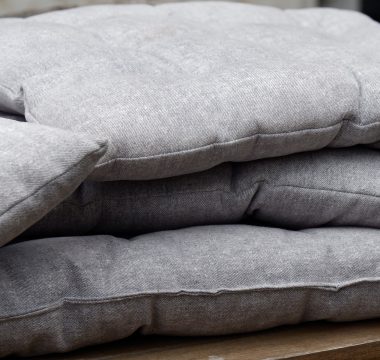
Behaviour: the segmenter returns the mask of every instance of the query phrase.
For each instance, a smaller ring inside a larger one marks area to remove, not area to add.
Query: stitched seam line
[[[323,191],[328,192],[333,192],[346,194],[353,195],[358,195],[365,196],[369,197],[380,198],[380,195],[373,194],[369,194],[358,192],[354,192],[343,190],[332,189],[305,187],[297,185],[272,185],[270,186],[277,187],[289,187],[302,189],[307,190]]]
[[[175,155],[179,154],[195,152],[200,150],[227,145],[233,144],[244,141],[252,139],[259,136],[265,137],[266,136],[280,136],[284,134],[293,134],[311,131],[316,130],[323,130],[336,127],[340,127],[344,121],[350,121],[345,119],[335,124],[329,125],[325,127],[313,128],[302,129],[290,131],[286,131],[277,133],[258,133],[248,136],[241,138],[223,142],[218,142],[190,149],[188,149],[161,154],[149,156],[144,156],[131,158],[119,157],[100,164],[98,166],[106,165],[115,161],[124,160],[128,161],[149,159]],[[27,113],[29,116],[30,120],[39,124],[44,124],[39,121],[36,118],[31,112],[25,103],[25,109],[27,109]],[[380,120],[378,123],[380,124]]]
[[[168,157],[183,154],[195,152],[212,148],[221,147],[226,145],[235,144],[249,140],[250,140],[256,137],[262,137],[279,136],[289,134],[295,134],[304,132],[308,132],[329,129],[329,128],[340,127],[346,122],[350,122],[351,125],[361,129],[375,125],[380,125],[380,121],[369,124],[361,125],[352,123],[350,120],[344,119],[341,122],[331,125],[324,127],[303,129],[291,131],[286,131],[278,133],[258,133],[245,137],[229,141],[223,142],[218,142],[195,148],[183,150],[167,153],[149,156],[145,156],[130,158],[120,157],[114,158],[108,161],[101,163],[96,166],[98,168],[111,163],[119,161],[134,161],[145,160]]]
[[[222,142],[218,142],[194,148],[188,149],[167,153],[149,156],[145,156],[130,158],[125,158],[121,157],[115,158],[106,162],[101,163],[96,167],[100,167],[118,161],[133,161],[146,160],[173,156],[183,154],[191,153],[209,149],[221,147],[227,145],[236,144],[259,137],[281,136],[281,135],[302,133],[317,130],[323,130],[331,128],[343,126],[341,122],[335,124],[324,127],[303,129],[291,131],[286,131],[278,133],[258,133],[245,137],[228,141]]]
[[[177,151],[161,154],[147,156],[133,157],[128,158],[124,157],[117,157],[112,159],[105,162],[100,163],[95,167],[98,168],[111,164],[111,163],[123,161],[125,162],[130,161],[135,161],[164,158],[177,155],[190,153],[205,150],[211,148],[221,147],[227,145],[236,144],[259,137],[263,137],[278,136],[289,134],[296,134],[306,132],[316,131],[321,130],[325,130],[336,127],[342,127],[347,121],[352,126],[361,129],[378,125],[380,125],[380,121],[373,122],[369,124],[354,124],[351,120],[347,119],[342,119],[341,121],[334,124],[323,127],[302,129],[290,131],[286,131],[275,133],[257,133],[252,135],[229,141],[222,142],[218,142],[194,148]],[[26,103],[25,104],[26,113],[29,115],[30,120],[37,123],[41,124],[31,112]]]
[[[337,285],[323,284],[276,286],[267,286],[259,288],[227,289],[218,290],[213,292],[207,291],[197,291],[185,290],[174,292],[151,292],[118,296],[101,299],[93,298],[95,299],[65,298],[54,304],[21,314],[4,317],[0,317],[0,322],[10,320],[28,317],[32,317],[51,312],[61,308],[66,304],[75,305],[93,305],[108,304],[134,299],[164,296],[168,297],[187,296],[210,296],[215,297],[223,295],[247,293],[253,292],[272,291],[301,290],[312,290],[337,292],[343,289],[363,284],[378,283],[380,282],[380,278],[374,277],[376,278],[368,278],[359,279],[345,283],[339,286]]]
[[[93,155],[99,152],[102,152],[105,146],[106,145],[102,145],[100,148],[88,154],[77,162],[71,166],[62,173],[49,180],[49,181],[40,186],[34,191],[30,194],[21,199],[15,203],[11,205],[4,211],[0,214],[0,218],[1,217],[5,214],[10,211],[15,207],[25,201],[34,196],[38,193],[44,188],[49,185],[53,182],[66,175],[67,174],[76,167],[80,165],[82,163],[86,161]]]
[[[5,90],[11,94],[11,95],[16,96],[17,94],[14,90],[2,84],[0,84],[0,88],[4,89]]]

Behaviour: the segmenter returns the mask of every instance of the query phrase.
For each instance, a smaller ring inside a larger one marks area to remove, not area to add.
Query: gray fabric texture
[[[174,229],[187,226],[244,222],[277,226],[293,229],[324,226],[360,226],[380,228],[380,182],[377,177],[380,172],[380,157],[378,151],[362,148],[350,148],[348,149],[330,149],[244,163],[227,163],[201,173],[151,181],[87,182],[83,183],[73,195],[53,210],[43,219],[24,234],[25,237],[42,237],[96,234],[133,235],[160,230]]]
[[[88,135],[109,139],[109,150],[92,175],[94,180],[137,180],[161,178],[201,171],[227,161],[239,162],[318,149],[328,146],[339,147],[378,142],[380,138],[380,81],[379,54],[372,50],[380,47],[380,25],[356,12],[321,9],[283,11],[274,8],[232,3],[197,2],[193,3],[167,4],[154,7],[144,5],[98,6],[45,14],[22,20],[0,22],[0,103],[6,109],[24,113],[28,121],[84,132]]]
[[[105,153],[105,143],[91,141],[85,137],[66,131],[35,124],[29,124],[0,117],[0,246],[8,242],[39,220],[54,207],[72,193],[93,169],[99,159]]]
[[[144,334],[191,335],[211,335],[246,332],[282,325],[314,320],[345,321],[380,317],[379,299],[380,295],[380,252],[379,229],[333,228],[292,231],[243,225],[219,225],[148,234],[128,240],[106,236],[78,237],[35,240],[3,247],[0,252],[0,357],[8,354],[31,355],[69,350],[83,346],[123,338],[137,332]]]

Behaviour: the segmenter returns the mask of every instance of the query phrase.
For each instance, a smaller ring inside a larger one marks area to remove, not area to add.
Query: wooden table
[[[196,338],[148,337],[134,337],[114,343],[80,350],[72,353],[52,356],[38,357],[38,359],[49,360],[156,360],[236,360],[291,359],[302,360],[329,359],[340,360],[345,359],[358,360],[380,359],[380,320],[349,323],[312,323],[301,325],[283,327],[251,334],[218,337]]]

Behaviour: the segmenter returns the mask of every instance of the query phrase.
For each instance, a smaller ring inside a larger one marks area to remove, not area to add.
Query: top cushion
[[[372,50],[380,46],[380,26],[365,16],[354,12],[320,9],[284,11],[273,8],[240,4],[199,2],[200,3],[167,4],[154,7],[143,5],[99,6],[49,13],[28,18],[0,21],[0,101],[3,110],[25,113],[27,120],[107,138],[110,144],[109,149],[91,177],[97,180],[135,180],[161,178],[205,170],[225,161],[245,161],[317,149],[328,146],[341,147],[379,142],[380,138],[380,55]]]
[[[68,131],[1,118],[0,119],[0,246],[8,242],[39,220],[49,211],[74,191],[84,179],[93,169],[97,161],[105,153],[105,144],[87,140],[84,136],[77,136]]]

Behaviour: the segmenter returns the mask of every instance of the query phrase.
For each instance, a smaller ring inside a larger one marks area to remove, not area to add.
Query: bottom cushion
[[[67,351],[83,346],[124,338],[134,333],[178,335],[211,335],[246,332],[282,325],[314,320],[346,321],[378,317],[380,313],[380,230],[361,228],[330,228],[293,231],[244,225],[219,225],[153,233],[127,240],[108,236],[94,236],[35,240],[8,245],[0,250],[0,355],[17,354],[26,356],[59,351]]]

